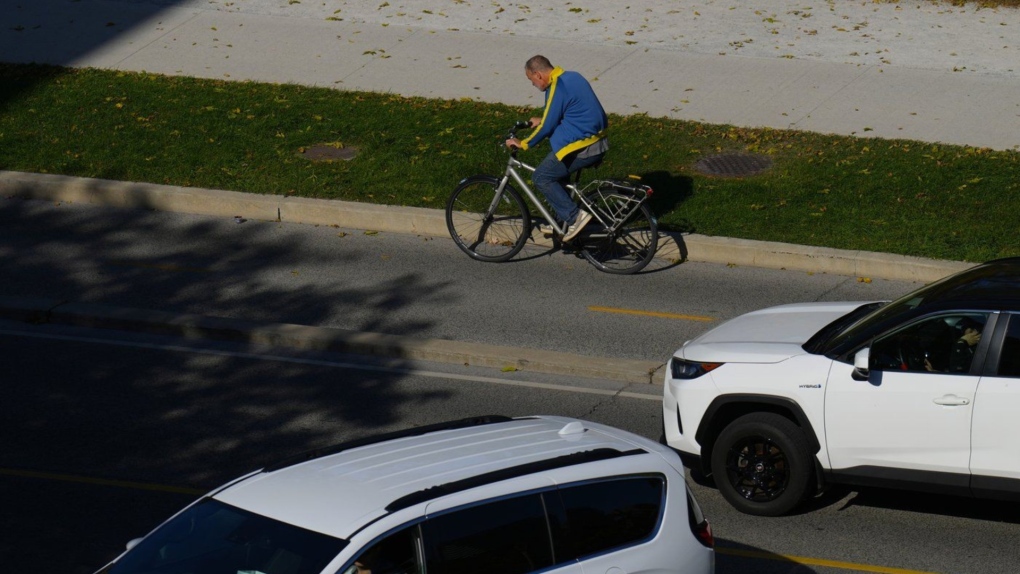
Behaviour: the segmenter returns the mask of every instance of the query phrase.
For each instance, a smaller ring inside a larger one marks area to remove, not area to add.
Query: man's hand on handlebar
[[[521,129],[533,128],[539,125],[541,118],[533,117],[526,121],[517,121],[510,132],[510,136],[506,139],[505,144],[510,150],[520,150],[522,147],[520,139],[516,137],[516,132]]]

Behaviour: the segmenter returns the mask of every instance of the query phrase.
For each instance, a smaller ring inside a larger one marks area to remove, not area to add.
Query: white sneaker
[[[575,238],[578,234],[592,219],[592,215],[584,210],[579,210],[574,223],[568,227],[566,232],[562,239],[565,242],[570,241]]]

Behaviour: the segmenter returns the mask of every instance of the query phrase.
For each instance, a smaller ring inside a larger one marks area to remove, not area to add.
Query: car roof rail
[[[640,448],[623,451],[610,448],[598,448],[590,450],[578,452],[510,467],[431,487],[411,493],[396,499],[386,506],[385,510],[390,513],[451,494],[494,483],[535,473],[593,462],[648,453]]]
[[[985,265],[990,264],[1013,263],[1020,263],[1020,256],[1013,256],[1009,257],[999,258],[984,262]]]
[[[397,439],[424,435],[435,432],[480,426],[526,419],[517,419],[500,415],[487,415],[485,416],[471,417],[415,427],[392,432],[365,437],[344,442],[329,446],[311,450],[286,458],[275,464],[264,467],[262,472],[270,472],[326,456],[339,453],[347,450]]]

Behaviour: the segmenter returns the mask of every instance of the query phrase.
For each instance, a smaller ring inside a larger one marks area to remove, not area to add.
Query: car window
[[[921,288],[878,308],[858,321],[847,323],[847,327],[833,333],[824,340],[816,340],[808,350],[812,352],[828,353],[845,345],[858,345],[864,337],[872,337],[868,333],[886,321],[894,320],[896,316],[909,312],[921,306],[932,305],[944,300],[969,301],[995,300],[1013,296],[1020,287],[1016,263],[1001,263],[980,265],[968,270],[945,278]]]
[[[414,525],[389,535],[372,545],[359,555],[349,567],[344,570],[342,574],[422,574],[423,570],[418,558],[419,554],[417,550],[420,538],[418,526]]]
[[[657,530],[663,506],[665,485],[663,477],[628,477],[559,488],[559,492],[565,516],[553,523],[565,523],[567,527],[554,529],[557,557],[562,561],[566,556],[580,558],[604,552],[650,538]]]
[[[999,364],[997,370],[997,375],[1001,377],[1013,377],[1020,378],[1020,315],[1015,314],[1010,317],[1009,325],[1006,332],[1001,351]]]
[[[198,572],[261,572],[275,574],[318,574],[346,546],[347,541],[300,528],[237,508],[212,499],[205,499],[176,516],[148,536],[107,570],[103,574],[188,574]]]
[[[876,339],[871,348],[871,368],[884,371],[928,372],[935,373],[966,373],[970,371],[976,349],[981,339],[988,317],[987,313],[970,312],[941,315],[920,320]]]
[[[494,574],[522,574],[552,566],[553,560],[549,531],[541,493],[491,502],[455,511],[428,519],[422,526],[428,551],[427,570],[429,574],[465,574],[483,572]]]

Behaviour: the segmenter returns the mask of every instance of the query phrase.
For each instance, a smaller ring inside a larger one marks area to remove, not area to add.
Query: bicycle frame
[[[502,175],[480,174],[462,179],[446,203],[446,223],[451,236],[459,248],[473,259],[488,262],[510,261],[531,241],[535,240],[531,220],[544,218],[552,232],[554,247],[558,247],[571,230],[568,224],[557,221],[552,209],[529,183],[537,168],[517,159],[516,131],[530,126],[530,122],[518,121],[508,132],[505,143],[510,144],[506,167]],[[654,190],[647,185],[621,180],[589,178],[582,185],[580,169],[564,182],[569,197],[595,221],[590,222],[576,240],[570,239],[567,251],[582,256],[601,271],[616,274],[633,274],[644,268],[655,255],[659,237],[657,220],[647,203]]]
[[[558,222],[554,216],[549,212],[517,170],[522,169],[533,174],[536,168],[518,159],[514,151],[509,157],[506,170],[497,188],[497,192],[489,209],[490,213],[494,212],[498,203],[501,199],[507,182],[511,179],[518,185],[521,191],[559,235],[564,235],[567,230],[567,224]],[[643,203],[645,199],[633,199],[633,205],[624,213],[602,213],[597,209],[593,209],[592,205],[584,196],[583,192],[592,185],[602,183],[598,180],[594,180],[583,188],[578,189],[576,184],[572,183],[566,184],[566,188],[572,196],[577,198],[586,209],[606,230],[607,234],[614,234],[638,208]]]

